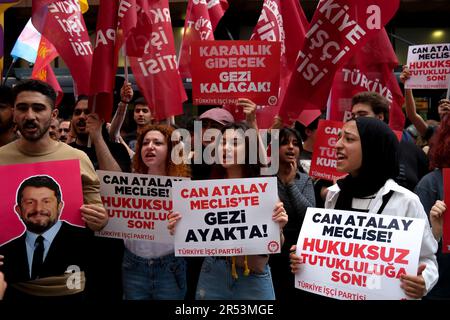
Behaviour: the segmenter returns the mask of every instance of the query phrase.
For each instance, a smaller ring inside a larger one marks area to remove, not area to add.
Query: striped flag
[[[18,38],[11,52],[11,55],[15,61],[19,58],[23,59],[31,63],[35,62],[41,37],[41,35],[35,28],[31,22],[30,18],[29,20],[21,33]]]

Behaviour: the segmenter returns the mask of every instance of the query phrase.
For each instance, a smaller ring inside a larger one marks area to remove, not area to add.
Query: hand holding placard
[[[426,294],[426,290],[425,281],[421,273],[426,269],[426,264],[422,264],[418,267],[417,276],[405,274],[401,275],[401,287],[404,291],[406,295],[414,299],[420,299]]]
[[[273,221],[277,222],[279,225],[281,231],[287,223],[288,221],[288,216],[285,210],[282,202],[278,202],[275,207],[274,212],[272,217],[273,219]]]
[[[169,217],[169,231],[174,233],[175,239],[175,255],[186,256],[206,256],[211,255],[220,256],[265,254],[279,252],[281,247],[280,240],[280,229],[287,223],[287,215],[281,203],[279,203],[276,187],[276,178],[229,179],[182,182],[174,184],[173,213]]]
[[[170,235],[174,235],[175,233],[176,226],[177,222],[181,219],[181,217],[180,213],[176,212],[173,212],[168,215],[169,223],[167,227],[169,231]]]

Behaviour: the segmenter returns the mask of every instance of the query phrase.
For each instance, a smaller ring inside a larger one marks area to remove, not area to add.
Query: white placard
[[[175,238],[175,256],[226,256],[276,253],[280,252],[280,236],[279,225],[272,220],[273,211],[278,200],[277,185],[276,177],[268,178],[229,179],[198,181],[189,181],[175,182],[173,188],[174,210],[182,215],[176,227]]]
[[[424,45],[410,46],[408,50],[408,59],[407,64],[411,73],[411,77],[405,84],[405,88],[410,89],[447,89],[450,81],[450,43],[445,44],[436,44]]]
[[[109,218],[108,223],[103,230],[96,233],[97,236],[133,240],[145,240],[160,243],[173,244],[173,236],[170,235],[167,228],[168,222],[167,216],[172,210],[172,186],[175,181],[184,180],[188,180],[185,178],[162,176],[156,176],[145,174],[136,174],[105,171],[97,170],[100,181],[100,192],[103,204],[107,211]]]
[[[303,258],[305,263],[300,265],[300,269],[295,276],[295,286],[303,290],[341,300],[371,300],[408,299],[401,287],[400,278],[401,274],[417,274],[418,264],[421,244],[425,221],[421,219],[327,209],[308,208],[297,243],[297,254]]]

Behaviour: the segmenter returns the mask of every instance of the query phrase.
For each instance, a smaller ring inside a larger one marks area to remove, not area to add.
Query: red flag
[[[89,94],[89,83],[93,50],[80,8],[78,0],[34,0],[32,3],[32,21],[37,30],[52,43],[68,67],[76,84],[79,94]]]
[[[183,38],[180,50],[179,59],[179,71],[182,78],[191,78],[191,56],[190,49],[192,42],[202,40],[214,40],[214,35],[213,33],[220,19],[228,6],[228,4],[225,0],[226,9],[219,0],[209,0],[208,2],[195,0],[189,0],[188,3],[185,21]]]
[[[154,115],[156,120],[162,120],[174,115],[178,115],[183,113],[182,104],[187,98],[178,70],[177,66],[173,36],[169,9],[168,0],[162,0],[158,1],[152,1],[149,5],[149,9],[152,13],[152,29],[157,31],[162,42],[149,42],[144,51],[142,57],[129,57],[131,67],[137,83]]]
[[[404,99],[393,70],[398,64],[397,56],[394,51],[384,28],[378,34],[373,37],[359,50],[354,55],[345,65],[341,70],[336,73],[331,94],[331,103],[329,115],[330,120],[341,121],[345,121],[351,117],[351,99],[355,94],[365,91],[372,91],[378,93],[388,99],[390,103],[390,125],[393,130],[403,130],[405,121],[405,117],[402,111],[402,107]]]
[[[33,68],[33,72],[35,69],[37,73],[38,72],[53,61],[58,55],[58,53],[56,49],[52,44],[51,42],[47,40],[44,36],[41,36],[41,37],[36,58]]]
[[[170,15],[169,11],[160,10],[151,12],[149,2],[154,2],[156,1],[144,0],[121,0],[118,9],[119,26],[123,31],[123,38],[126,44],[126,55],[131,56],[140,57],[149,45],[154,45],[157,43],[163,42],[167,39],[161,38],[161,34],[158,29],[152,30],[151,22],[152,16],[155,21],[162,21],[167,19],[167,15]]]
[[[289,123],[295,120],[303,109],[320,109],[325,108],[336,71],[393,17],[399,6],[399,0],[322,0],[316,10],[301,50],[285,96],[281,104],[280,115],[285,123]]]
[[[291,75],[294,68],[298,53],[300,51],[308,26],[308,22],[298,0],[265,0],[263,6],[261,14],[257,24],[254,29],[251,40],[281,41],[280,85],[279,102],[285,93]],[[258,126],[261,128],[269,128],[272,124],[279,111],[280,104],[279,103],[273,106],[258,106],[257,113]],[[236,119],[243,119],[243,115],[242,111],[233,106],[226,106],[234,114]]]
[[[100,118],[108,122],[111,118],[115,77],[117,67],[118,55],[118,50],[116,50],[116,37],[118,1],[114,0],[101,0],[97,18],[96,37],[94,51],[91,77],[90,82],[90,97],[102,93],[102,96],[109,97],[109,99],[101,103],[101,108],[96,104],[100,101],[90,98],[89,103],[91,107],[94,101],[96,102],[95,108],[95,112],[99,114]]]
[[[33,67],[31,78],[40,80],[46,82],[53,87],[53,88],[57,93],[57,98],[56,105],[59,105],[63,97],[63,92],[57,80],[52,68],[50,64],[58,55],[58,53],[53,45],[43,36],[41,36],[35,63]]]
[[[215,30],[221,18],[222,18],[229,6],[227,0],[207,0],[207,3],[210,20],[212,25],[212,29]]]

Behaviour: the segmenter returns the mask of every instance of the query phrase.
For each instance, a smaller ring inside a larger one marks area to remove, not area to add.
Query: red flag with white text
[[[322,0],[319,4],[312,19],[308,33],[297,60],[295,70],[291,76],[287,90],[280,107],[280,115],[285,123],[292,123],[304,109],[324,109],[328,99],[335,74],[351,57],[393,17],[399,6],[399,0]]]
[[[386,98],[390,103],[390,110],[389,115],[390,125],[392,129],[402,131],[404,127],[405,117],[402,111],[402,106],[404,102],[404,98],[395,76],[393,70],[398,64],[397,56],[394,51],[384,28],[377,35],[372,38],[359,50],[352,57],[336,74],[331,93],[329,119],[337,121],[346,121],[351,118],[351,100],[354,95],[360,92],[369,91],[378,93]]]
[[[270,128],[279,110],[281,98],[285,93],[290,77],[294,68],[298,53],[300,50],[309,24],[298,0],[265,0],[262,9],[261,14],[252,34],[251,40],[258,40],[277,41],[281,42],[280,81],[280,86],[278,104],[270,106],[258,106],[256,114],[259,128]],[[234,114],[236,120],[244,118],[243,112],[236,107],[231,105],[226,107]]]
[[[148,42],[141,57],[129,57],[130,64],[137,83],[149,106],[157,121],[165,119],[183,113],[182,104],[187,98],[180,75],[178,71],[169,8],[168,0],[161,0],[149,2],[149,11],[155,13],[151,15],[151,25],[153,30],[158,30],[157,32],[163,41],[159,42]]]
[[[33,68],[31,78],[39,80],[46,82],[53,87],[53,88],[57,93],[57,97],[56,106],[62,101],[63,96],[63,92],[57,80],[53,70],[50,64],[58,55],[58,53],[53,45],[43,36],[41,37],[35,62]]]
[[[96,38],[95,42],[92,69],[90,83],[90,96],[98,95],[102,96],[95,99],[89,99],[91,109],[95,100],[95,112],[99,114],[100,118],[108,121],[111,119],[113,106],[113,95],[116,71],[118,60],[118,51],[116,47],[116,35],[118,16],[117,17],[118,4],[118,0],[101,0],[97,17]],[[100,99],[103,102],[97,105]]]
[[[185,21],[183,37],[180,49],[178,66],[179,64],[179,71],[182,78],[191,78],[191,45],[194,41],[207,40],[214,40],[214,35],[213,33],[220,19],[223,15],[228,5],[227,1],[211,0],[207,1],[189,0],[188,3]]]
[[[69,69],[76,84],[79,94],[89,94],[89,83],[93,52],[91,44],[80,8],[78,0],[33,0],[32,5],[32,22],[36,29],[54,45],[59,54],[66,64]]]

